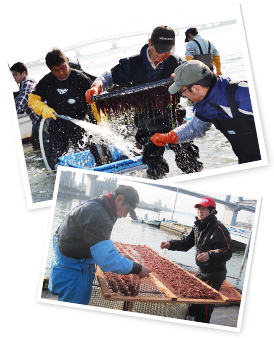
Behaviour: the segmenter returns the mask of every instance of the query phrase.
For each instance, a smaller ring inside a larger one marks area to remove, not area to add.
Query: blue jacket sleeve
[[[115,249],[114,244],[111,240],[106,240],[98,243],[90,247],[90,251],[94,261],[101,269],[104,272],[110,271],[115,273],[122,274],[136,273],[138,274],[141,270],[142,266],[135,262],[126,258],[122,255]]]

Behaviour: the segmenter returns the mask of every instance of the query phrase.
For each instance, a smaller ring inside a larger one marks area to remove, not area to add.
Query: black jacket
[[[202,222],[196,219],[194,226],[188,235],[184,236],[181,240],[171,240],[169,250],[187,251],[195,245],[196,247],[196,264],[198,265],[200,274],[202,279],[223,280],[226,278],[226,262],[232,257],[232,241],[228,230],[221,222],[217,220],[216,215],[210,215]],[[209,261],[201,263],[201,262],[197,260],[197,256],[203,252],[208,252],[210,257]]]

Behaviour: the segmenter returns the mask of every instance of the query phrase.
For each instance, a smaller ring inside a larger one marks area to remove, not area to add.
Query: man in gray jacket
[[[95,264],[99,266],[103,272],[109,271],[124,275],[129,274],[137,274],[140,278],[149,277],[150,269],[120,254],[116,249],[110,237],[114,224],[118,218],[126,217],[128,212],[133,219],[136,219],[135,209],[139,202],[139,196],[137,191],[131,186],[121,185],[111,193],[95,198],[89,200],[70,211],[57,230],[54,236],[53,241],[55,256],[52,262],[49,283],[49,291],[58,296],[59,301],[88,305],[91,296],[92,288],[92,284],[95,274]]]

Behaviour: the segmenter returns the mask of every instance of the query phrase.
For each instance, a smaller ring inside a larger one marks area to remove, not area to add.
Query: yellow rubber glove
[[[186,55],[185,58],[187,61],[193,60],[194,58],[188,55]]]
[[[53,118],[55,120],[57,119],[55,115],[57,113],[54,111],[55,110],[47,106],[43,109],[42,113],[42,117],[45,119]]]
[[[218,56],[213,57],[213,63],[216,68],[216,74],[218,75],[222,75],[221,70],[221,66],[220,55],[216,55]]]
[[[98,110],[96,106],[95,102],[92,102],[91,107],[92,108],[92,112],[94,116],[97,121],[97,122],[101,123],[99,122],[105,121],[105,117],[104,113],[100,110],[100,113]]]
[[[157,133],[153,135],[150,139],[156,146],[165,146],[165,144],[172,143],[172,144],[177,143],[178,139],[177,134],[172,130],[168,133]]]
[[[55,111],[43,102],[40,96],[33,94],[29,94],[28,100],[28,104],[33,111],[38,115],[41,116],[46,119],[50,118],[57,119],[55,115],[56,113]]]

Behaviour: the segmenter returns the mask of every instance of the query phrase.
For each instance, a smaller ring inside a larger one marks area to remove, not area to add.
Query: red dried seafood
[[[109,287],[113,292],[117,293],[119,292],[126,296],[137,296],[138,292],[136,285],[136,282],[133,281],[132,276],[128,275],[120,275],[110,272],[105,272],[104,275]]]
[[[136,296],[138,295],[139,285],[139,278],[135,276],[131,275],[122,275],[111,272],[104,272],[103,274],[106,280],[109,287],[114,293],[118,293],[119,292],[124,295],[127,296]],[[127,254],[124,247],[121,243],[115,243],[115,248],[123,254]]]
[[[204,299],[212,299],[216,300],[219,296],[217,292],[213,291],[196,278],[169,260],[159,255],[153,250],[146,246],[138,245],[129,245],[134,250],[131,250],[131,253],[134,257],[134,251],[141,255],[143,261],[145,265],[153,270],[160,277],[160,281],[165,285],[176,295],[183,298]]]
[[[155,251],[144,245],[132,245],[115,242],[115,247],[123,254],[131,255],[135,260],[148,267],[157,274],[157,278],[174,294],[179,298],[196,299],[204,299],[217,300],[219,297],[219,293],[208,287],[199,280],[171,261],[160,255]],[[137,296],[140,284],[140,279],[135,277],[132,275],[121,275],[110,272],[105,272],[104,275],[110,289],[117,294],[119,292],[126,296]]]

